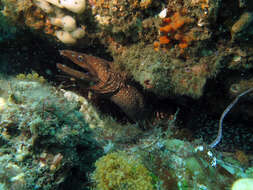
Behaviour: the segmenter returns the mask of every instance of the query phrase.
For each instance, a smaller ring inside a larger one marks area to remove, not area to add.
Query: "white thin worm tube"
[[[223,121],[225,117],[227,114],[231,109],[238,101],[241,97],[252,91],[253,91],[253,88],[251,88],[247,90],[238,95],[229,106],[225,109],[220,118],[219,123],[219,128],[217,136],[215,140],[214,139],[210,145],[209,143],[209,147],[212,148],[213,148],[221,141],[222,137],[222,127]]]

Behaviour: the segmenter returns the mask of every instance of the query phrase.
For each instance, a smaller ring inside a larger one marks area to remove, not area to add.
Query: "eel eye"
[[[80,61],[83,61],[83,56],[79,56],[76,58]]]

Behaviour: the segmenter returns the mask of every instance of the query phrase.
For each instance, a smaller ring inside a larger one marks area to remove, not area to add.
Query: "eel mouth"
[[[88,82],[98,82],[98,80],[96,76],[92,75],[92,72],[90,72],[88,67],[84,66],[84,64],[79,62],[81,61],[78,59],[79,54],[76,52],[69,50],[60,50],[59,52],[62,56],[67,58],[67,65],[72,64],[72,66],[70,67],[66,65],[61,63],[57,63],[56,65],[59,70],[76,79],[81,80]],[[73,64],[74,62],[74,66]]]

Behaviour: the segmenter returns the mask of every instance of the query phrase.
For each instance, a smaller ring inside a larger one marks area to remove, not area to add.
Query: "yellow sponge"
[[[113,190],[123,189],[146,190],[153,190],[152,179],[150,173],[141,162],[140,160],[135,157],[128,155],[126,152],[120,151],[118,152],[110,153],[97,160],[95,164],[96,168],[95,172],[93,173],[92,178],[96,184],[96,189],[101,190]]]

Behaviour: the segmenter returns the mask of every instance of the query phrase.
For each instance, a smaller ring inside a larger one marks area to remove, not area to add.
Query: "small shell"
[[[167,15],[167,8],[163,9],[159,14],[160,19],[161,18],[165,18]]]
[[[54,156],[52,163],[50,167],[50,170],[54,170],[57,169],[61,162],[63,158],[63,155],[60,153],[58,153],[58,154]]]

